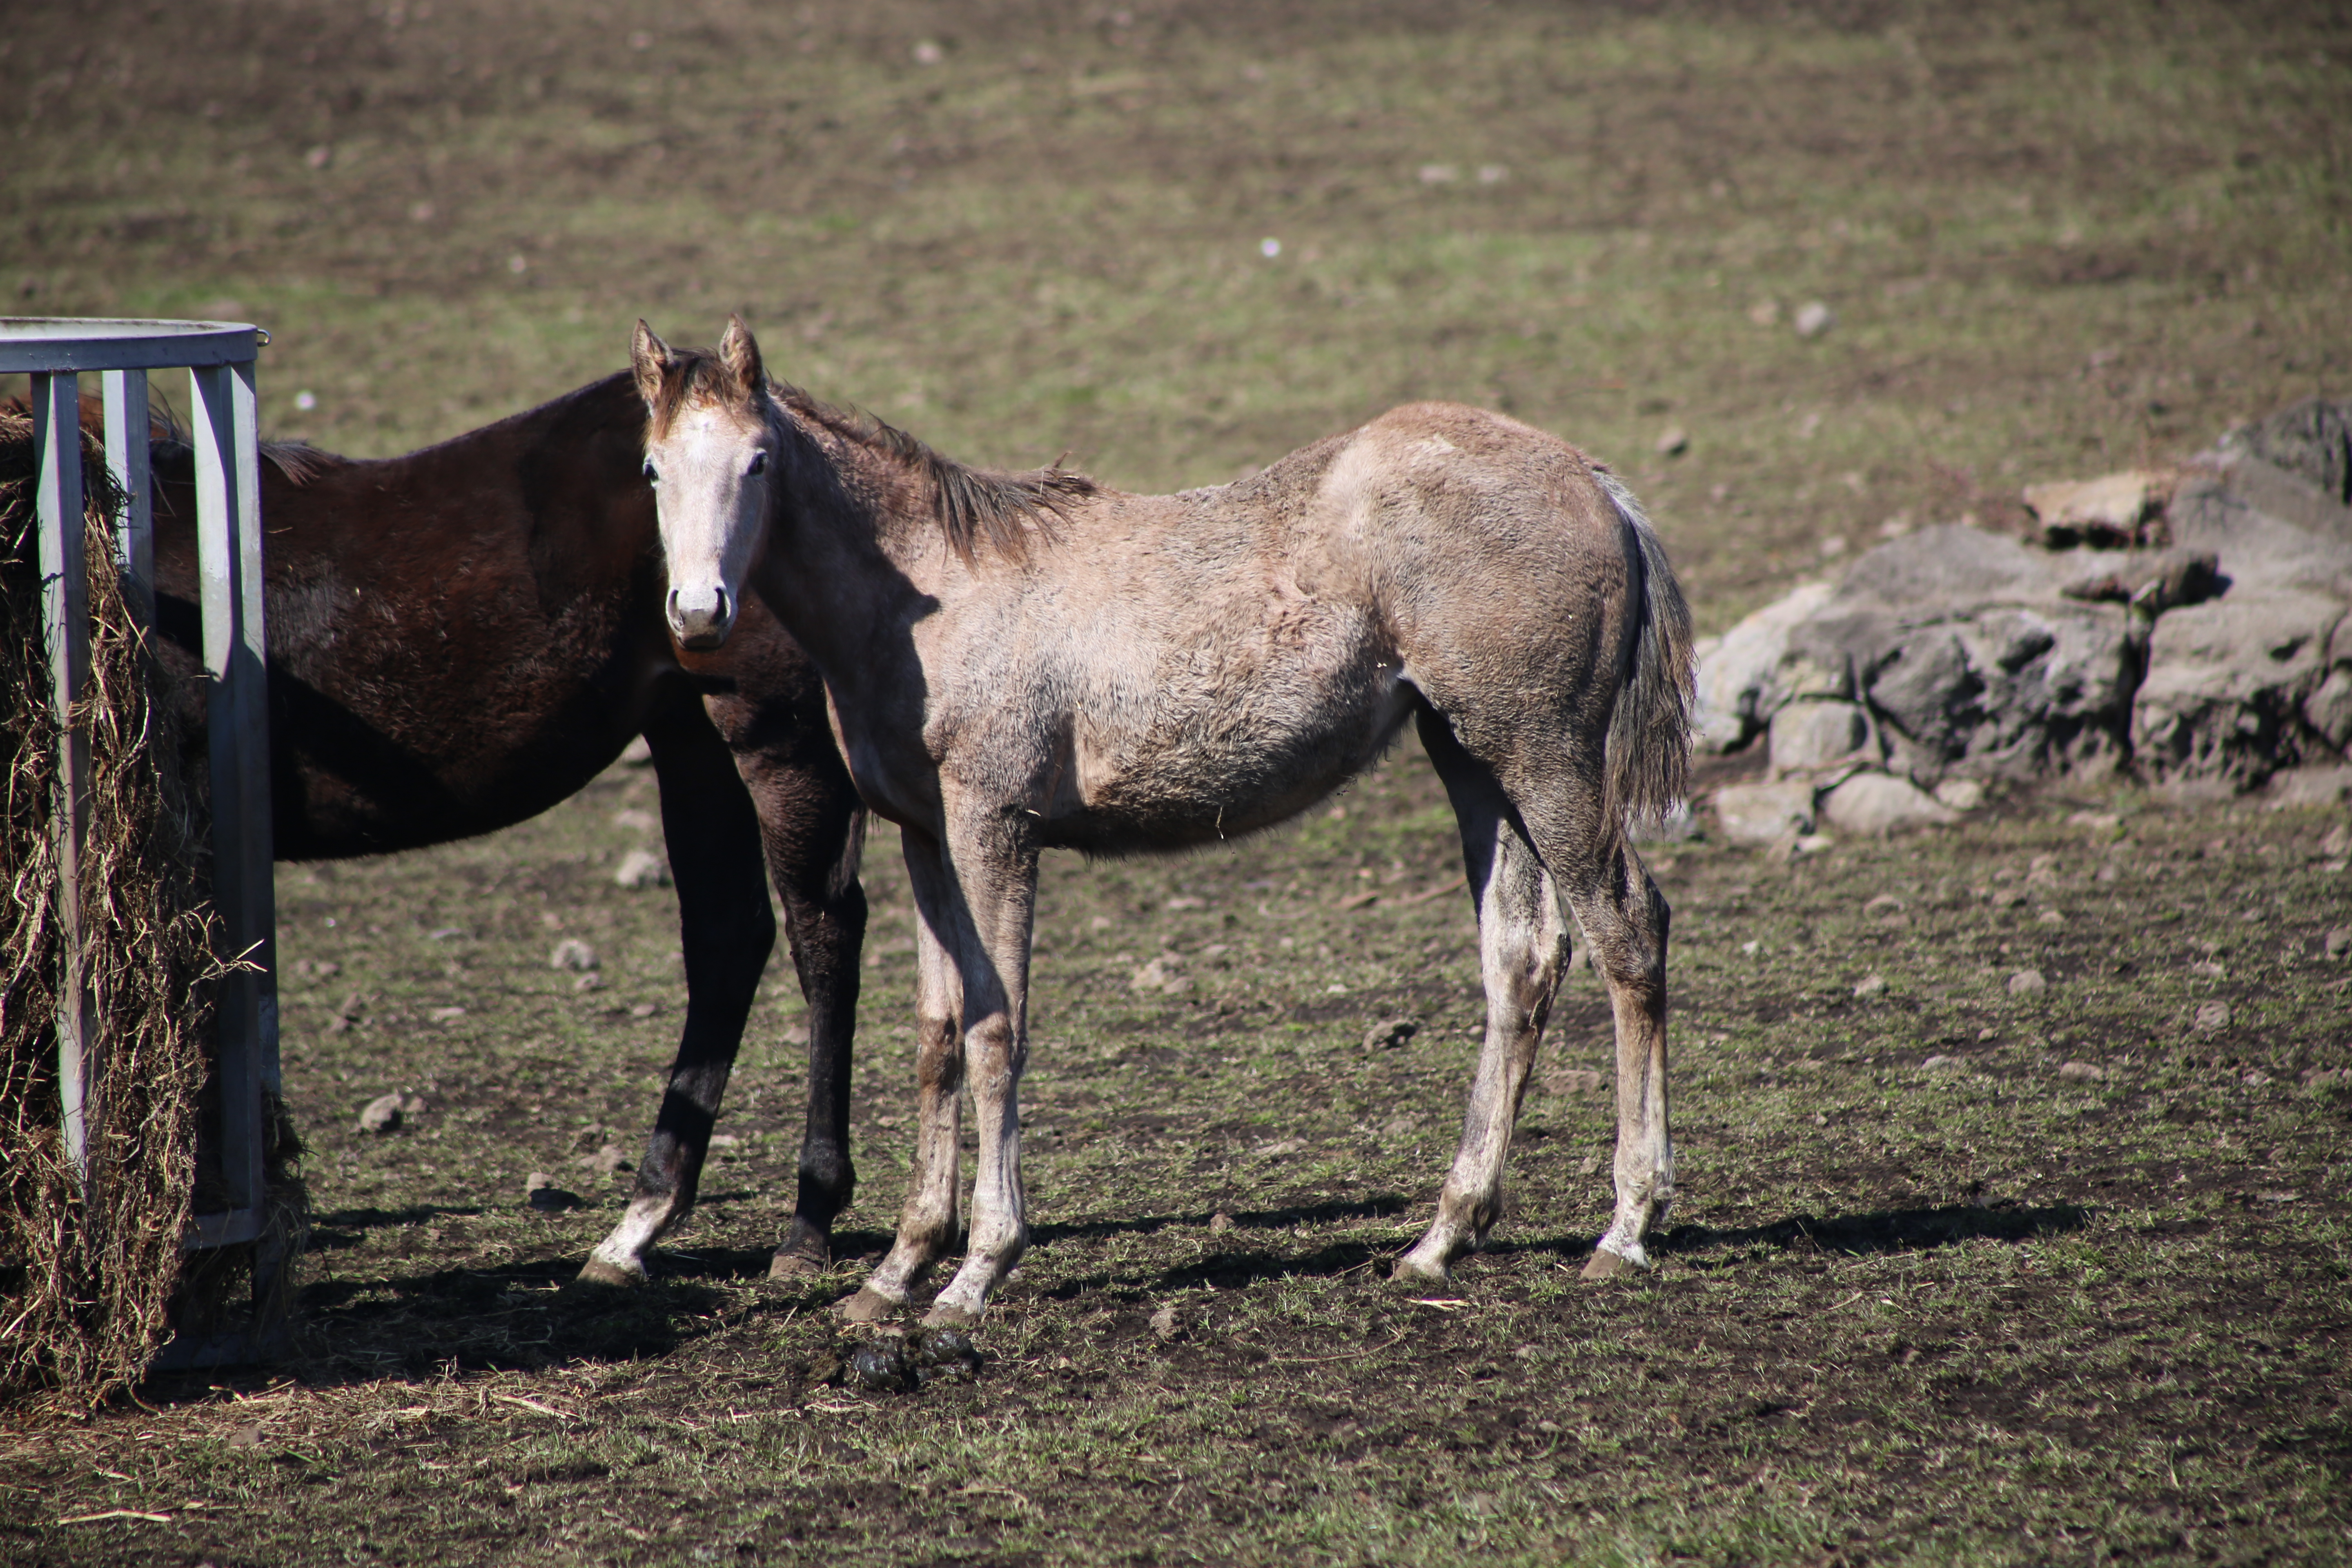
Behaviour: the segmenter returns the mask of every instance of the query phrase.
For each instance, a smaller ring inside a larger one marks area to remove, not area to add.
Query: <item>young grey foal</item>
[[[823,671],[842,752],[870,808],[899,824],[919,914],[919,1127],[911,1189],[892,1252],[845,1310],[857,1320],[888,1315],[956,1239],[958,1085],[968,1076],[980,1126],[969,1253],[926,1321],[972,1322],[1025,1247],[1017,1111],[1038,854],[1052,847],[1110,855],[1186,847],[1271,826],[1305,809],[1373,762],[1412,718],[1455,808],[1479,921],[1488,1022],[1461,1143],[1427,1234],[1396,1265],[1401,1279],[1433,1285],[1500,1216],[1507,1142],[1576,921],[1608,983],[1618,1040],[1617,1212],[1584,1273],[1596,1279],[1646,1263],[1643,1242],[1672,1201],[1665,1026],[1668,909],[1625,837],[1629,821],[1672,805],[1687,773],[1689,616],[1654,533],[1623,485],[1562,441],[1501,416],[1450,404],[1412,404],[1288,456],[1245,482],[1160,498],[1117,493],[1066,471],[985,474],[767,378],[751,332],[734,319],[717,351],[670,351],[640,322],[634,344],[677,637],[689,648],[723,643],[747,590],[760,594]]]

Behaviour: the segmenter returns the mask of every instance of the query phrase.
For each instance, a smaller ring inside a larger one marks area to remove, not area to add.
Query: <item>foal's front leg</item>
[[[1025,1003],[1037,868],[1036,852],[1003,816],[979,808],[958,814],[951,799],[945,884],[936,890],[962,983],[964,1058],[976,1114],[978,1159],[966,1260],[923,1320],[929,1326],[967,1326],[979,1321],[992,1294],[1026,1249],[1025,1203],[1020,1171],[1018,1086],[1026,1054]]]
[[[881,1321],[904,1304],[908,1293],[954,1245],[958,1220],[960,1096],[964,1068],[961,1027],[961,987],[952,955],[934,924],[932,901],[924,891],[943,880],[937,844],[909,827],[902,835],[905,857],[918,900],[918,1130],[908,1187],[894,1247],[867,1282],[839,1309],[850,1321]]]

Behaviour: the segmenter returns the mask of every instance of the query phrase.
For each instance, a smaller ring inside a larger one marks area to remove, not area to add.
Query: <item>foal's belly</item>
[[[1106,856],[1183,849],[1268,828],[1306,810],[1380,760],[1419,700],[1412,687],[1391,678],[1348,701],[1300,713],[1270,712],[1244,700],[1209,711],[1160,713],[1161,722],[1129,730],[1076,719],[1040,834],[1044,844]]]

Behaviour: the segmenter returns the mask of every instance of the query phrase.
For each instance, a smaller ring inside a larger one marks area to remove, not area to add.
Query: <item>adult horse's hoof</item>
[[[575,1278],[574,1284],[625,1288],[632,1288],[646,1282],[646,1277],[642,1269],[632,1271],[593,1254]]]
[[[898,1311],[900,1304],[892,1301],[868,1287],[862,1287],[856,1294],[838,1304],[835,1310],[845,1321],[855,1323],[870,1323],[887,1321]]]
[[[1582,1271],[1581,1277],[1588,1280],[1603,1280],[1639,1272],[1639,1266],[1617,1252],[1597,1247]]]
[[[829,1268],[829,1257],[821,1250],[814,1257],[789,1245],[776,1248],[772,1256],[769,1275],[771,1280],[796,1282],[823,1275]]]
[[[969,1331],[980,1322],[980,1315],[943,1302],[935,1303],[923,1319],[920,1325],[926,1330],[944,1330]]]

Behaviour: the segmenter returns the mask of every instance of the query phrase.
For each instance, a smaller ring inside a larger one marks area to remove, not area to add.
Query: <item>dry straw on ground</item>
[[[51,829],[58,747],[41,624],[32,424],[22,413],[0,412],[0,1394],[47,1388],[55,1397],[90,1402],[137,1378],[164,1337],[192,1203],[215,957],[202,805],[182,774],[183,732],[147,646],[124,604],[106,544],[118,496],[94,439],[83,435],[90,542],[89,579],[93,639],[89,708],[93,805],[82,878],[89,979],[100,1025],[89,1186],[77,1183],[61,1144],[54,1025],[62,949]]]

